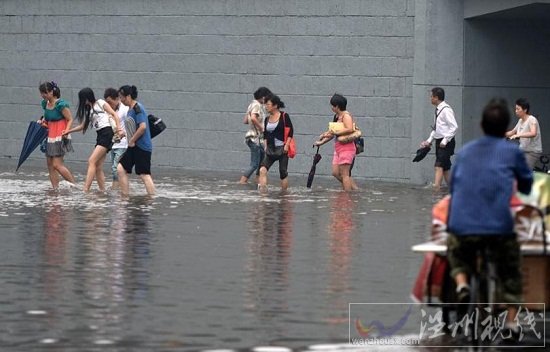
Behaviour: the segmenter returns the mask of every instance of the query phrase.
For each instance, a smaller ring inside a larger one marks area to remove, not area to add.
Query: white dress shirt
[[[431,144],[434,139],[442,139],[441,145],[445,145],[451,141],[456,134],[458,126],[452,109],[449,104],[444,101],[442,101],[436,108],[434,116],[435,124],[435,129],[431,132],[427,142]]]
[[[129,110],[129,107],[121,103],[119,103],[118,107],[115,111],[119,117],[120,127],[124,132],[125,130],[125,122],[127,119],[127,114]],[[126,137],[122,137],[120,141],[121,142],[113,144],[112,148],[115,149],[121,149],[128,148],[128,142]]]

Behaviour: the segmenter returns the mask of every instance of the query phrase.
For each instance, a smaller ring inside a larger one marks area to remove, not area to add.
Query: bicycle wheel
[[[469,324],[469,328],[467,331],[469,340],[473,346],[479,346],[483,344],[489,344],[492,340],[492,328],[496,314],[495,310],[496,306],[497,278],[495,265],[490,261],[483,261],[481,273],[477,273],[473,274],[470,280],[471,294],[470,303],[468,306],[467,316]]]
[[[474,346],[478,346],[480,341],[479,340],[479,331],[478,333],[479,325],[479,314],[482,304],[484,300],[481,296],[483,291],[481,287],[482,285],[481,279],[478,273],[472,273],[470,280],[470,300],[467,308],[465,317],[463,318],[464,326],[464,334],[468,341]]]

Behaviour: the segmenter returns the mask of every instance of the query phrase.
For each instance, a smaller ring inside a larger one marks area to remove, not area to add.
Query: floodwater
[[[146,197],[140,183],[133,177],[130,199],[123,199],[115,192],[84,194],[65,185],[55,192],[51,190],[45,170],[26,168],[22,173],[0,172],[0,235],[0,344],[1,350],[33,351],[45,349],[59,351],[197,351],[215,349],[249,350],[259,346],[279,346],[305,351],[310,345],[347,343],[349,334],[348,309],[351,302],[383,303],[388,302],[410,302],[409,294],[422,258],[409,247],[426,239],[429,230],[431,205],[442,195],[408,185],[368,182],[358,182],[363,191],[351,194],[341,192],[331,179],[316,178],[313,190],[305,189],[305,178],[291,177],[291,190],[282,194],[276,184],[264,195],[260,195],[253,186],[237,185],[238,175],[164,172],[155,175],[158,194],[155,198]],[[388,320],[399,319],[399,311]],[[324,350],[324,346],[314,346],[310,349]],[[82,183],[83,174],[76,177]],[[274,173],[270,181],[277,181]]]

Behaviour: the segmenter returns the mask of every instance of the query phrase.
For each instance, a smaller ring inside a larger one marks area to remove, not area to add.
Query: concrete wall
[[[492,17],[468,20],[465,23],[465,60],[464,89],[464,140],[470,140],[482,134],[479,125],[482,106],[491,98],[495,96],[505,97],[509,102],[512,113],[516,98],[525,97],[531,102],[531,113],[539,118],[543,143],[543,148],[546,153],[550,152],[550,124],[548,120],[550,113],[550,88],[549,84],[550,80],[550,49],[547,44],[550,33],[550,26],[547,21],[521,18],[513,18],[513,11],[506,18]],[[515,118],[511,127],[517,123]]]
[[[418,148],[418,143],[428,136],[433,119],[433,107],[429,103],[429,90],[434,86],[440,86],[446,89],[447,100],[454,109],[459,127],[457,138],[457,150],[463,143],[482,135],[479,125],[481,110],[488,100],[496,95],[509,99],[513,110],[513,101],[519,97],[526,97],[531,101],[532,111],[539,118],[545,153],[550,152],[550,124],[546,122],[550,112],[550,102],[547,98],[550,94],[550,50],[547,44],[550,33],[550,8],[549,1],[501,0],[478,1],[472,0],[457,1],[449,0],[418,0],[415,4],[415,34],[412,125],[411,134],[411,150]],[[433,179],[433,153],[426,162],[414,164],[411,170],[411,182],[418,183]]]
[[[38,85],[40,81],[55,80],[60,86],[64,97],[75,107],[78,90],[89,85],[100,96],[106,87],[134,83],[140,90],[139,100],[152,112],[165,119],[170,129],[154,140],[153,164],[157,166],[213,170],[235,170],[236,176],[247,165],[249,156],[243,141],[245,128],[240,119],[257,86],[265,85],[281,96],[295,125],[299,154],[288,169],[295,173],[308,173],[311,160],[313,139],[325,128],[331,116],[329,97],[336,91],[349,97],[349,108],[366,134],[366,152],[360,156],[354,172],[357,176],[405,182],[411,181],[411,127],[414,32],[415,0],[318,0],[288,1],[283,0],[119,1],[50,0],[22,2],[18,0],[2,0],[0,4],[0,145],[2,157],[16,158],[28,121],[40,116]],[[457,86],[460,82],[460,67],[447,73],[449,66],[446,62],[433,72],[424,74],[415,82],[425,101],[424,87],[434,84]],[[452,1],[430,1],[436,23],[425,22],[431,29],[449,17],[454,21],[453,11],[461,8]],[[76,152],[66,159],[85,161],[95,140],[94,132],[74,136]],[[318,173],[329,174],[332,145],[322,149],[325,156]],[[461,47],[442,47],[446,56],[461,51]],[[460,98],[451,88],[450,103]],[[456,41],[454,32],[440,39]],[[435,61],[428,58],[427,68]],[[430,43],[429,48],[442,46]],[[43,158],[37,152],[33,158]]]
[[[453,107],[459,128],[457,136],[457,150],[461,143],[463,123],[462,118],[463,51],[463,2],[452,0],[417,0],[415,8],[415,50],[413,88],[412,125],[410,150],[415,151],[419,146],[420,142],[429,136],[433,122],[434,108],[430,103],[431,87],[440,86],[446,90],[446,101]],[[426,160],[411,165],[411,182],[418,183],[433,181],[434,165],[435,157],[433,151]]]
[[[464,0],[464,17],[466,19],[475,17],[494,13],[515,8],[526,5],[538,3],[550,3],[550,1],[546,0],[540,0],[536,1],[530,0],[485,0],[481,1],[477,0]]]

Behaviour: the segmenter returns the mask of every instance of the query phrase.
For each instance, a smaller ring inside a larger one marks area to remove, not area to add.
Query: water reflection
[[[62,199],[55,197],[52,201],[47,204],[43,216],[43,250],[42,254],[43,258],[43,265],[40,265],[41,272],[40,279],[40,283],[43,288],[47,298],[51,300],[57,299],[63,292],[62,277],[63,272],[67,269],[68,259],[67,249],[68,219],[71,218],[71,214],[66,214],[71,211],[62,206]]]
[[[255,325],[261,328],[264,340],[289,336],[282,317],[289,312],[289,299],[287,295],[289,283],[289,270],[293,241],[293,203],[283,196],[274,202],[263,201],[251,206],[247,222],[249,235],[248,240],[247,284],[246,291],[247,307],[253,314],[257,320]]]
[[[330,211],[328,229],[329,242],[328,283],[328,298],[331,315],[328,321],[332,324],[340,324],[349,322],[347,314],[351,284],[351,260],[353,255],[355,228],[354,219],[355,203],[350,192],[337,192],[331,197],[330,204]]]
[[[95,344],[113,344],[122,339],[125,334],[124,325],[133,319],[128,306],[134,304],[135,300],[143,299],[147,296],[149,281],[148,263],[149,259],[150,227],[149,223],[151,199],[137,198],[128,202],[118,199],[112,200],[110,206],[98,207],[80,213],[83,226],[81,234],[78,239],[76,259],[76,270],[82,273],[82,279],[76,282],[75,289],[82,300],[80,314],[85,317],[86,326],[81,332],[89,335],[84,338]]]
[[[327,189],[332,183],[313,191],[298,187],[288,194],[271,193],[261,198],[255,190],[241,188],[228,181],[183,175],[161,178],[158,198],[134,197],[122,200],[111,194],[83,195],[68,189],[46,194],[47,183],[29,186],[40,175],[9,175],[0,191],[0,227],[3,243],[0,247],[0,280],[3,294],[0,306],[0,346],[4,341],[14,350],[31,351],[49,347],[54,351],[101,350],[143,351],[230,348],[245,351],[258,344],[277,344],[298,350],[310,344],[348,341],[347,313],[349,302],[405,302],[422,257],[410,252],[410,246],[424,239],[429,230],[432,194],[404,185],[372,184],[368,191],[353,194]]]
[[[64,278],[64,274],[71,267],[69,251],[69,222],[72,216],[71,211],[63,206],[63,198],[58,195],[53,195],[44,206],[44,211],[41,215],[43,224],[41,256],[42,258],[38,267],[39,277],[38,281],[39,283],[38,287],[42,288],[41,300],[42,304],[38,307],[39,311],[43,308],[46,315],[45,320],[39,319],[37,322],[36,329],[43,332],[51,338],[58,338],[59,331],[63,324],[64,315],[63,308],[56,303],[61,301],[68,296],[67,289]],[[52,330],[56,332],[51,335]]]
[[[125,220],[114,227],[120,229],[120,240],[125,242],[126,256],[123,263],[128,281],[129,293],[127,299],[132,300],[140,300],[148,298],[150,283],[150,263],[152,259],[151,246],[151,233],[152,229],[151,218],[153,199],[147,195],[140,197],[133,197],[127,207],[121,206],[120,212],[125,215],[119,218]]]

